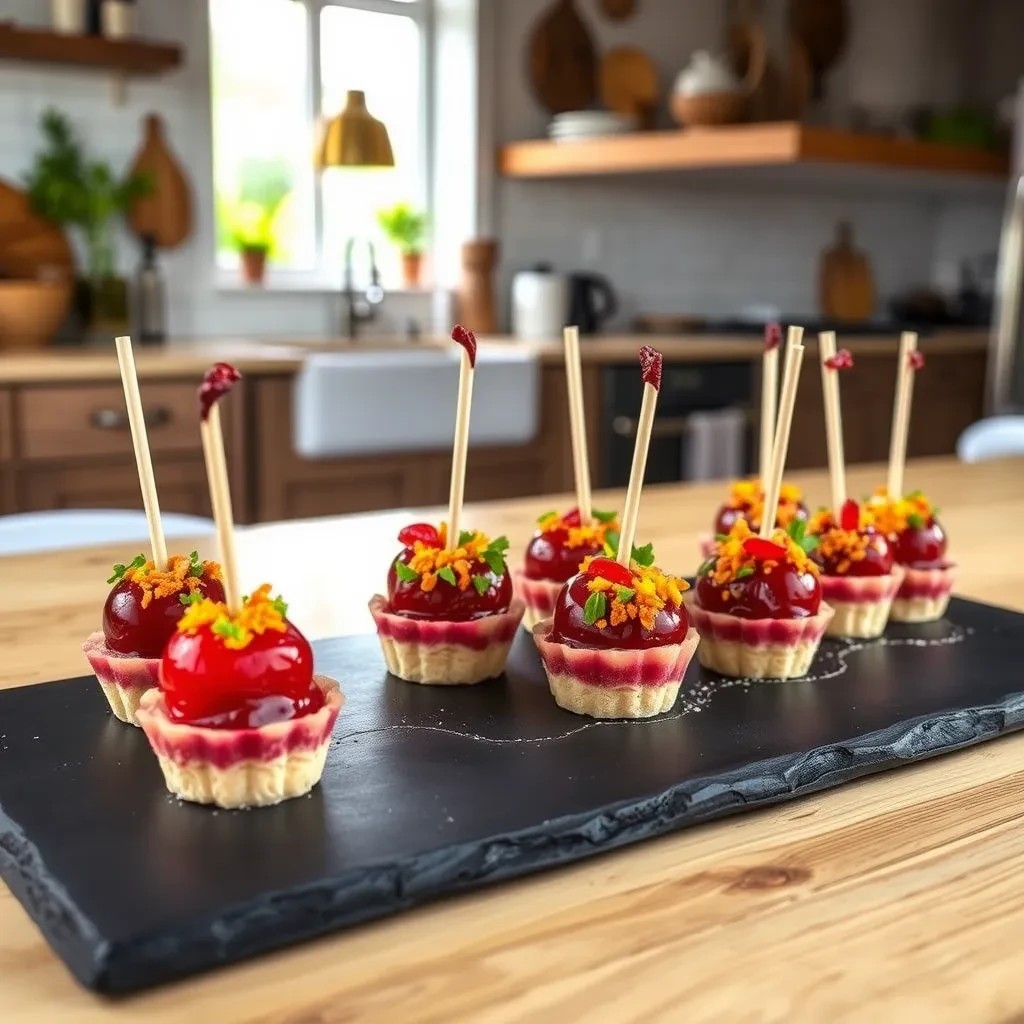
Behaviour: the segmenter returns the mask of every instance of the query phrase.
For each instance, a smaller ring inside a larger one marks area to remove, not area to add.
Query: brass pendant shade
[[[326,121],[317,153],[317,167],[322,170],[329,167],[394,167],[394,157],[387,129],[383,123],[372,116],[366,106],[365,92],[351,89],[347,94],[346,106],[340,113]]]

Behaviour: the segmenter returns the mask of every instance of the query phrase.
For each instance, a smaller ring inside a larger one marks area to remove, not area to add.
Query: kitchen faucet
[[[375,256],[375,249],[372,241],[367,240],[367,245],[370,263],[370,284],[362,291],[357,291],[354,285],[353,262],[353,252],[356,239],[350,237],[345,245],[344,284],[343,292],[347,317],[347,335],[352,340],[357,340],[360,324],[372,322],[376,316],[378,307],[384,299],[384,291],[380,283],[380,276]]]

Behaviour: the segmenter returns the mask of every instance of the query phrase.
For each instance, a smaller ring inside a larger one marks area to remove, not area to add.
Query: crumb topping
[[[759,567],[766,576],[781,564],[787,564],[800,573],[818,574],[819,568],[810,557],[801,530],[799,540],[783,529],[775,529],[770,540],[759,538],[745,519],[737,520],[730,532],[717,545],[716,554],[701,566],[697,575],[709,575],[716,586],[725,587],[734,581],[752,575]]]
[[[148,608],[153,600],[181,594],[184,602],[188,595],[197,592],[203,580],[218,580],[222,577],[219,564],[213,561],[200,561],[196,550],[188,556],[174,555],[169,558],[166,570],[157,570],[152,560],[146,560],[145,556],[140,554],[129,565],[118,564],[113,567],[113,576],[106,582],[115,583],[126,580],[136,584],[142,592],[140,603],[143,609]]]
[[[587,623],[601,629],[619,625],[629,620],[639,620],[643,628],[652,632],[658,614],[667,607],[679,608],[682,603],[682,593],[690,587],[685,580],[664,573],[655,566],[644,566],[634,561],[627,568],[605,558],[588,557],[581,563],[581,571],[586,575],[591,575],[592,563],[594,572],[587,584],[590,595],[584,608],[584,618]]]
[[[211,633],[219,638],[225,647],[235,650],[245,649],[255,637],[270,631],[285,632],[287,605],[280,596],[270,598],[270,584],[264,584],[244,600],[238,615],[232,616],[225,603],[204,599],[190,602],[177,626],[179,632],[194,634],[203,626],[209,626]]]
[[[732,481],[726,506],[743,510],[755,529],[759,527],[763,511],[764,495],[758,478]],[[780,489],[777,517],[777,523],[785,528],[797,515],[802,499],[802,493],[799,487],[791,484],[783,483]]]
[[[886,535],[894,535],[902,532],[909,527],[919,529],[928,524],[938,511],[922,491],[915,491],[901,498],[894,499],[889,496],[887,490],[883,487],[876,490],[874,494],[864,505],[866,524],[872,525],[880,532]]]
[[[585,547],[604,549],[611,533],[617,539],[620,526],[617,515],[613,513],[599,513],[595,511],[592,523],[585,524],[578,522],[578,514],[563,516],[555,512],[547,513],[538,520],[539,529],[544,533],[563,531],[567,534],[564,547],[571,549]]]
[[[849,530],[838,527],[832,527],[820,534],[818,551],[823,558],[834,563],[836,575],[844,575],[849,572],[852,564],[865,559],[871,546],[871,535],[857,530]]]
[[[407,564],[396,560],[395,571],[404,582],[419,580],[420,589],[430,593],[441,581],[465,591],[471,584],[482,594],[493,584],[488,576],[473,572],[483,561],[498,577],[506,573],[505,556],[509,543],[505,536],[492,540],[480,531],[464,531],[460,534],[458,547],[446,551],[447,535],[447,524],[442,523],[437,531],[437,543],[417,539],[412,542],[413,553]]]

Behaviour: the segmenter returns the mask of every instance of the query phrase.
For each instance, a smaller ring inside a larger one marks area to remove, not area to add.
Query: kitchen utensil
[[[659,96],[659,87],[657,71],[651,58],[643,51],[635,47],[624,46],[609,51],[602,59],[600,69],[600,84],[602,100],[609,109],[630,116],[636,117],[642,128],[652,127]]]
[[[537,100],[552,113],[582,109],[592,105],[596,96],[596,78],[597,58],[591,35],[578,13],[573,0],[555,0],[554,4],[539,19],[532,30],[529,43],[529,80]]]
[[[74,273],[74,259],[71,247],[62,229],[32,212],[28,196],[24,191],[0,180],[0,276],[22,279],[62,276],[70,279]]]
[[[569,304],[568,323],[577,326],[583,335],[597,333],[605,322],[616,314],[618,307],[617,297],[609,281],[599,274],[587,272],[578,272],[569,275]]]
[[[602,12],[609,20],[616,21],[623,21],[632,17],[636,12],[638,4],[638,0],[599,0],[599,5]]]
[[[71,280],[50,281],[2,280],[0,284],[0,349],[23,349],[40,347],[46,344],[61,325],[68,311],[72,294]]]
[[[813,98],[820,98],[824,91],[824,76],[837,62],[846,44],[848,33],[848,20],[845,0],[790,0],[789,19],[791,31],[803,44],[806,48],[813,72]]]
[[[149,114],[145,120],[144,140],[132,164],[130,174],[148,174],[152,185],[151,192],[134,203],[129,213],[128,220],[133,232],[140,238],[152,236],[157,246],[163,248],[174,248],[187,239],[192,229],[192,200],[188,181],[166,140],[164,122],[158,114]]]
[[[873,277],[869,262],[865,254],[854,247],[852,226],[846,222],[840,222],[836,228],[836,242],[822,253],[820,269],[820,301],[822,316],[842,322],[855,322],[869,320],[875,308],[875,293]]]
[[[516,274],[512,282],[512,330],[516,337],[525,340],[552,340],[560,338],[564,326],[568,323],[569,299],[569,280],[563,275],[555,273],[551,265],[542,263]]]
[[[458,293],[458,322],[478,334],[494,334],[497,330],[497,312],[494,288],[494,275],[499,253],[498,240],[487,238],[468,240],[462,247],[462,272]]]

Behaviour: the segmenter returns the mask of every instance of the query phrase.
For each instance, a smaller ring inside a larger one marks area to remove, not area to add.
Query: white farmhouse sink
[[[295,378],[293,428],[295,449],[302,457],[315,458],[443,449],[451,446],[453,440],[460,351],[455,345],[445,349],[327,353],[310,355]],[[536,356],[524,351],[480,348],[477,358],[470,428],[470,446],[526,444],[537,436],[539,421],[539,367]]]

